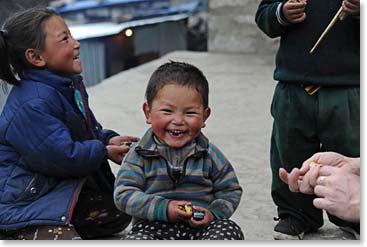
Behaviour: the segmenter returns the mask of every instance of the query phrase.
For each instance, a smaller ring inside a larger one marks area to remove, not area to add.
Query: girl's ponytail
[[[9,34],[7,30],[3,29],[1,30],[0,31],[0,79],[7,82],[8,83],[13,85],[18,86],[20,83],[13,74],[9,59],[8,47],[7,46],[6,41],[9,36]]]

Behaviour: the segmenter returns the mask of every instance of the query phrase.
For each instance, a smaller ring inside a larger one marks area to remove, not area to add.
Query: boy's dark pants
[[[334,151],[350,157],[360,157],[360,87],[323,87],[313,95],[309,95],[302,86],[279,82],[275,90],[271,109],[271,113],[274,119],[271,144],[272,192],[272,197],[278,208],[278,213],[280,218],[291,215],[304,222],[311,230],[315,230],[323,225],[322,211],[313,206],[314,196],[307,195],[300,193],[293,193],[289,190],[287,185],[280,180],[278,173],[280,167],[284,168],[289,172],[296,167],[301,167],[302,163],[316,152],[325,151]],[[359,224],[350,224],[331,215],[328,215],[331,222],[340,226],[350,226],[359,228]]]

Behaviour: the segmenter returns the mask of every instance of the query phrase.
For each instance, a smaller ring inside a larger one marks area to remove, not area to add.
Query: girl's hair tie
[[[8,37],[8,31],[6,29],[2,29],[1,28],[0,33],[3,37],[4,39]]]

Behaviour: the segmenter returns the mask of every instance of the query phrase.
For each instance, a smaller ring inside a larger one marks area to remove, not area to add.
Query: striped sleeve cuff
[[[161,201],[157,202],[156,203],[154,208],[152,220],[156,220],[161,221],[168,222],[167,212],[168,204],[170,200],[168,199],[162,199]]]

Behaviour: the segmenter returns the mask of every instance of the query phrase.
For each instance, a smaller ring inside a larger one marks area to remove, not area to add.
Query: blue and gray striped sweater
[[[207,141],[209,140],[202,134],[196,139],[195,153],[189,156],[184,164],[184,175],[182,179],[178,181],[174,179],[169,175],[168,170],[169,166],[164,158],[158,153],[151,129],[148,129],[144,136],[130,152],[126,156],[117,175],[114,192],[114,198],[116,206],[123,212],[133,216],[133,217],[153,221],[168,221],[166,212],[168,204],[170,200],[184,200],[192,202],[192,204],[205,207],[209,209],[217,219],[229,218],[234,212],[238,206],[242,195],[242,190],[234,171],[230,163],[217,147]]]

